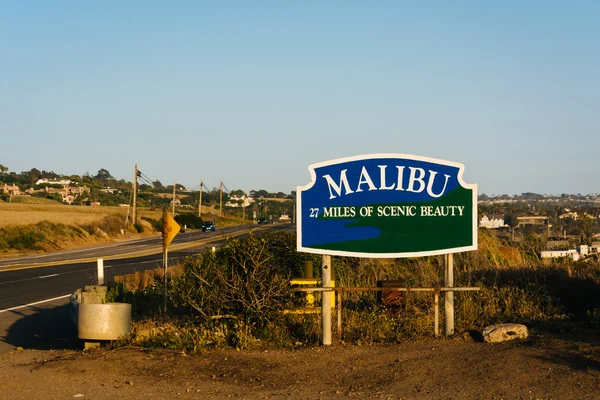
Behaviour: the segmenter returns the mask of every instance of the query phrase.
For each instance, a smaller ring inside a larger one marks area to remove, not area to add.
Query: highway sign
[[[462,177],[464,166],[458,163],[419,156],[399,154],[372,154],[326,161],[309,166],[312,181],[307,185],[297,187],[297,249],[304,252],[331,255],[386,258],[422,256],[453,253],[477,249],[477,185],[463,183]]]

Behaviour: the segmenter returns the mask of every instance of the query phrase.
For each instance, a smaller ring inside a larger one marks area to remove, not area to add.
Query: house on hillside
[[[573,261],[575,261],[579,260],[580,256],[579,252],[575,249],[569,249],[567,250],[549,250],[541,251],[541,258],[564,258],[569,257],[573,259]]]
[[[250,197],[243,195],[239,197],[234,195],[233,194],[225,204],[225,206],[230,207],[247,207],[251,205],[254,200]]]
[[[564,219],[569,218],[575,220],[576,220],[580,217],[579,216],[577,212],[566,212],[564,213],[559,215],[559,219]]]
[[[506,227],[509,226],[505,224],[504,217],[499,215],[491,215],[489,218],[487,215],[483,215],[483,216],[479,222],[479,226],[484,228],[493,229],[494,229]]]
[[[546,216],[525,216],[521,217],[517,217],[518,226],[531,225],[546,225],[548,222],[548,217]]]
[[[36,181],[35,185],[38,186],[45,184],[50,185],[57,185],[66,186],[70,185],[73,181],[66,179],[59,179],[61,180],[53,179],[52,180],[46,179],[38,179],[38,181]]]
[[[20,196],[21,194],[20,190],[18,186],[13,184],[14,185],[9,185],[5,183],[3,187],[0,187],[0,188],[4,194],[9,194],[12,196]]]
[[[85,193],[89,193],[90,189],[85,186],[64,186],[61,188],[53,188],[46,186],[42,191],[49,194],[57,194],[61,195],[62,202],[68,204],[72,204],[74,201]]]
[[[108,188],[103,188],[99,190],[102,193],[106,193],[111,194],[120,193],[120,191],[118,189],[114,188],[106,187]]]

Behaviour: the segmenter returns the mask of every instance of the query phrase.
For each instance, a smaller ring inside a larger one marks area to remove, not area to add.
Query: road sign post
[[[179,225],[167,211],[166,206],[163,210],[163,215],[162,219],[163,225],[163,263],[164,267],[163,286],[164,297],[163,312],[163,317],[166,317],[167,307],[167,282],[168,260],[168,248],[171,242],[175,236],[179,233],[180,229]]]
[[[98,285],[103,285],[104,283],[104,267],[103,260],[102,258],[98,258],[97,261],[97,271],[98,281]]]

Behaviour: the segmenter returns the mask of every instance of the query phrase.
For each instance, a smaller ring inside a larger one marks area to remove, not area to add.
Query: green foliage
[[[106,216],[100,221],[96,221],[89,223],[80,225],[80,227],[91,235],[100,235],[104,234],[113,235],[118,235],[121,231],[121,229],[124,229],[125,222],[123,217],[119,215],[109,215],[111,216]]]
[[[269,240],[251,235],[246,240],[230,239],[227,245],[214,253],[207,250],[186,263],[182,274],[174,283],[173,299],[176,306],[183,307],[187,313],[192,313],[204,320],[232,315],[250,326],[264,326],[270,321],[276,319],[290,298],[289,275],[273,259]]]
[[[64,241],[83,236],[83,232],[78,228],[45,221],[36,224],[20,226],[8,226],[0,228],[0,251],[19,250],[17,251],[29,250],[42,251],[57,250],[61,248],[60,244]]]
[[[319,275],[320,256],[296,252],[296,234],[279,231],[259,238],[253,235],[244,240],[233,239],[215,253],[206,251],[187,260],[181,274],[169,281],[168,293],[169,309],[169,327],[147,341],[145,345],[179,349],[193,353],[209,348],[234,347],[242,349],[264,346],[290,347],[298,345],[317,345],[321,337],[321,314],[295,314],[282,312],[298,308],[303,302],[303,294],[292,292],[288,282],[291,277],[302,277],[304,262],[313,261],[315,277]],[[480,235],[479,250],[455,255],[455,286],[476,286],[482,290],[475,292],[458,292],[454,294],[457,332],[480,329],[492,323],[514,322],[532,325],[549,321],[564,320],[579,314],[591,324],[599,324],[600,304],[597,294],[600,284],[600,264],[593,262],[546,266],[539,264],[540,241],[533,237],[525,239],[516,245],[485,232]],[[433,292],[411,292],[398,295],[394,304],[383,304],[375,292],[348,292],[343,293],[343,340],[350,343],[363,344],[394,342],[433,334],[434,317]],[[335,286],[350,287],[374,287],[381,280],[397,280],[400,286],[411,288],[443,285],[444,275],[443,256],[400,259],[363,259],[344,257],[332,257]],[[160,284],[149,291],[130,296],[137,318],[156,320],[160,315]],[[440,323],[443,324],[443,293],[440,297]],[[317,307],[321,296],[315,293]]]
[[[157,219],[153,219],[148,217],[141,217],[141,219],[145,221],[150,223],[152,227],[155,231],[162,231],[163,225],[162,220],[161,218]]]
[[[142,291],[136,291],[134,292],[127,290],[123,284],[119,283],[110,286],[107,292],[107,302],[122,302],[132,304],[132,316],[139,319],[146,318],[151,318],[161,313],[164,302],[164,297],[162,285],[160,283],[156,283]]]
[[[191,229],[200,229],[203,223],[203,219],[199,216],[195,214],[191,213],[184,213],[175,215],[174,220],[182,226],[186,226]]]

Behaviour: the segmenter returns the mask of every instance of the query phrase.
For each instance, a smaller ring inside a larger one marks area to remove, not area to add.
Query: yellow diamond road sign
[[[165,211],[163,215],[163,250],[166,250],[173,239],[180,231],[180,226],[169,213]]]

